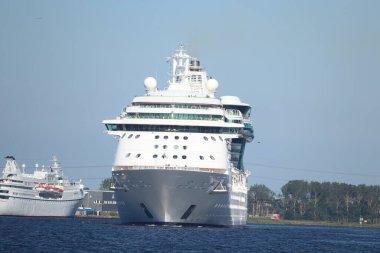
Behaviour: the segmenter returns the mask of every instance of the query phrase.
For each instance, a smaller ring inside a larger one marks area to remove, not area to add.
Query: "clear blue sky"
[[[102,120],[116,117],[124,105],[129,104],[133,97],[144,93],[143,78],[156,75],[160,88],[165,88],[170,66],[164,60],[183,42],[190,53],[200,58],[202,64],[220,85],[217,95],[236,95],[252,106],[256,140],[246,150],[246,168],[251,171],[250,184],[263,183],[278,193],[283,184],[292,179],[345,182],[355,184],[379,184],[380,180],[380,1],[188,1],[14,1],[0,0],[0,155],[13,154],[19,162],[31,167],[36,163],[48,165],[51,155],[56,154],[61,159],[66,175],[72,178],[82,178],[89,187],[97,188],[102,178],[109,177],[116,148],[116,141],[104,134]]]

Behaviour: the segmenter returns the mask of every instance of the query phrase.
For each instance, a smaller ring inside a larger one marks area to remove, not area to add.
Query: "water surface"
[[[242,228],[177,227],[169,227],[131,226],[121,225],[118,219],[87,219],[83,218],[61,219],[0,217],[0,252],[147,252],[380,252],[380,229],[372,228],[360,228],[288,225],[248,225]]]

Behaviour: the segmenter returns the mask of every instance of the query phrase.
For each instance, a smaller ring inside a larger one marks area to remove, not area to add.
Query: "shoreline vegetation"
[[[270,189],[262,184],[256,184],[250,187],[248,194],[248,214],[252,217],[267,217],[274,216],[279,217],[291,224],[293,223],[298,224],[300,220],[304,224],[350,225],[367,226],[373,225],[378,227],[380,223],[380,185],[353,185],[344,183],[330,182],[319,182],[299,180],[292,180],[282,186],[280,194],[276,194]]]
[[[247,224],[257,224],[278,225],[296,225],[317,226],[331,226],[352,227],[357,227],[376,228],[380,228],[380,224],[372,224],[364,223],[360,224],[359,222],[343,222],[323,221],[301,220],[275,220],[270,218],[264,217],[249,217],[247,220]]]

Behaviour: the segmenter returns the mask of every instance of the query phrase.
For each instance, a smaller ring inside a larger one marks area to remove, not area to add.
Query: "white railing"
[[[169,166],[114,166],[113,169],[114,171],[123,170],[173,170],[188,171],[201,172],[216,173],[220,173],[224,174],[228,171],[226,169],[212,168],[201,168],[197,167],[177,166],[173,166],[167,165]]]

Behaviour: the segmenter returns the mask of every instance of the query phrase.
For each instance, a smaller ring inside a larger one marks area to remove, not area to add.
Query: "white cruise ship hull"
[[[197,225],[227,226],[242,225],[246,224],[247,211],[246,204],[246,191],[234,192],[230,185],[224,190],[214,190],[215,182],[223,182],[227,185],[230,180],[228,175],[224,174],[179,170],[143,169],[141,170],[119,170],[113,172],[114,181],[116,182],[115,197],[118,202],[119,214],[122,223],[131,224],[174,224]]]
[[[0,199],[0,215],[17,216],[45,217],[74,217],[76,211],[79,206],[81,199],[68,200],[46,200],[25,198],[9,197],[9,199]]]

